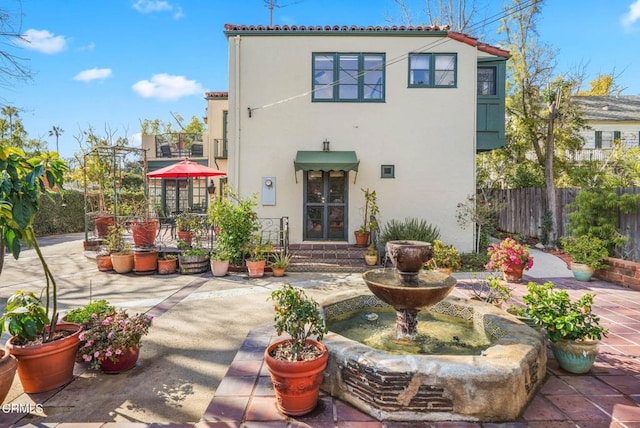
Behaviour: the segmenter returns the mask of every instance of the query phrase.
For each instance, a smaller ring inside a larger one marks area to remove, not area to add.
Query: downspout
[[[240,123],[241,118],[240,99],[240,47],[241,37],[237,34],[234,38],[234,83],[235,101],[234,112],[235,117],[234,148],[235,155],[234,158],[234,174],[233,178],[235,191],[240,191],[239,173],[240,161],[240,132],[241,128]]]

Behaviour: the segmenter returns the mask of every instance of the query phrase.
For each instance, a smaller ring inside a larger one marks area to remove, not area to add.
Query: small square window
[[[395,178],[395,166],[393,165],[381,165],[381,178]]]

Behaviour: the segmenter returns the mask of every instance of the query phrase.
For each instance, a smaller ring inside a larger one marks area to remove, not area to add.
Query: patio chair
[[[191,156],[194,157],[202,157],[203,155],[203,144],[201,143],[193,143],[191,146]]]
[[[171,149],[170,145],[166,144],[160,146],[161,152],[161,157],[172,157]]]

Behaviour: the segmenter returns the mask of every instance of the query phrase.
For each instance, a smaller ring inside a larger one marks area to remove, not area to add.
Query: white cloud
[[[148,13],[168,11],[172,11],[174,9],[168,1],[160,0],[137,0],[133,5],[134,9],[141,13]]]
[[[47,54],[55,54],[65,50],[67,46],[67,42],[64,36],[56,36],[48,31],[46,30],[42,30],[28,29],[23,35],[24,40],[17,40],[16,44],[25,48]]]
[[[80,48],[80,51],[94,51],[96,46],[94,42],[92,42],[85,46]]]
[[[88,82],[90,81],[106,79],[112,75],[112,70],[108,68],[103,68],[101,69],[95,68],[91,69],[85,70],[77,74],[73,79],[76,80]]]
[[[629,27],[631,26],[639,20],[640,20],[640,0],[635,0],[629,7],[629,11],[621,17],[621,21],[624,26]]]
[[[176,100],[182,97],[197,94],[203,94],[204,90],[201,84],[193,80],[188,80],[183,76],[178,76],[161,73],[152,76],[151,80],[142,80],[135,83],[132,88],[136,93],[145,98],[154,98],[162,100]]]

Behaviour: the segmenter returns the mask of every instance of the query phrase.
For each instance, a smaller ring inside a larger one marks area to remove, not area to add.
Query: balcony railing
[[[155,135],[156,149],[156,157],[161,158],[199,158],[204,157],[204,144],[202,140],[202,136],[198,134],[186,133],[167,133]]]
[[[226,137],[221,139],[214,139],[214,157],[217,159],[225,159],[228,157],[227,148],[227,141]]]

